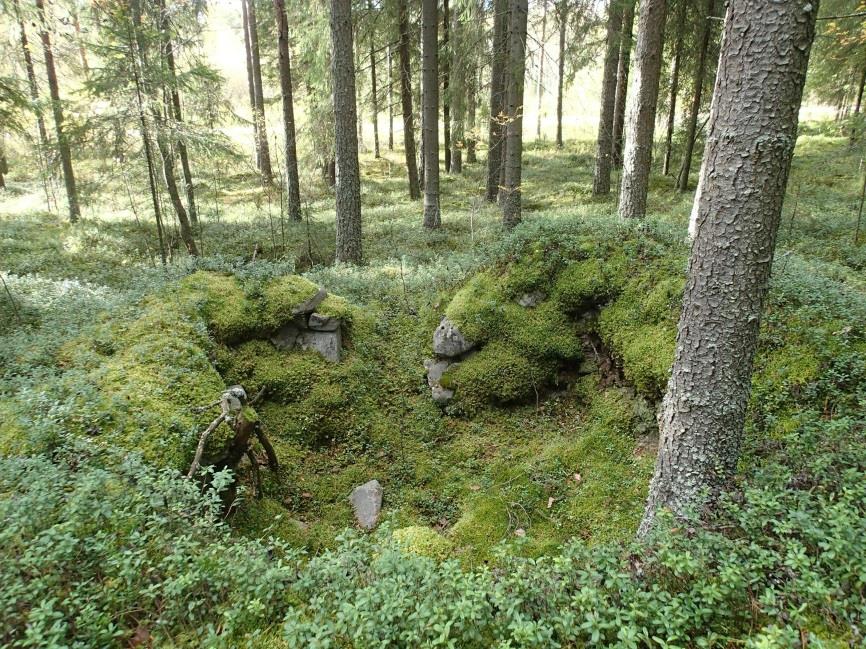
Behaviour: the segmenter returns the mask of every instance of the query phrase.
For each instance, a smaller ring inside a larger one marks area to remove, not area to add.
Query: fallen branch
[[[246,393],[241,386],[232,386],[223,392],[219,401],[221,412],[201,434],[193,461],[186,477],[191,479],[199,467],[207,439],[221,423],[231,418],[233,413],[241,410],[244,401],[246,401]]]

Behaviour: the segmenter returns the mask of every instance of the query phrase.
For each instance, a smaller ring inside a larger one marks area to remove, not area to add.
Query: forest
[[[49,649],[98,647],[397,648],[843,649],[866,646],[866,0],[0,0],[0,647]]]

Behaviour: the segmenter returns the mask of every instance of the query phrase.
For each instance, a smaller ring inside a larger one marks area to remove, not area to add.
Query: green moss
[[[446,317],[457,326],[466,338],[477,344],[482,344],[488,340],[497,337],[500,331],[502,312],[507,301],[502,290],[500,279],[487,272],[482,272],[475,275],[453,298],[446,309]]]
[[[319,290],[318,286],[303,277],[296,275],[286,275],[270,280],[262,290],[262,298],[263,302],[261,320],[262,327],[266,330],[272,330],[277,329],[292,320],[294,316],[293,312],[295,308],[314,297]]]
[[[330,372],[329,363],[314,351],[286,351],[278,349],[267,340],[253,340],[242,344],[235,349],[229,350],[221,360],[222,371],[228,383],[243,384],[252,395],[265,388],[267,399],[285,403],[295,402],[306,397],[317,382]]]
[[[449,540],[429,527],[421,526],[410,526],[395,530],[392,535],[402,549],[410,553],[439,560],[447,559],[452,551],[452,545]]]
[[[247,297],[235,278],[232,276],[202,271],[198,271],[180,281],[177,288],[177,297],[182,305],[187,306],[193,305],[198,307],[210,330],[218,341],[230,344],[249,338],[260,328],[260,314],[257,305]]]

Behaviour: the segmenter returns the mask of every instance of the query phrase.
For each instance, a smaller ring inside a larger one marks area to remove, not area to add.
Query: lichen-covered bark
[[[415,200],[420,199],[420,191],[416,153],[415,140],[414,117],[412,101],[410,52],[409,45],[409,25],[407,0],[398,0],[398,20],[399,36],[398,45],[401,103],[403,122],[404,150],[408,175],[410,199]]]
[[[423,122],[422,126],[424,171],[424,207],[423,224],[425,228],[438,228],[441,224],[439,197],[439,149],[438,126],[439,87],[438,44],[438,6],[436,0],[422,0],[422,46]]]
[[[593,195],[604,195],[610,193],[611,161],[613,134],[613,125],[616,89],[616,76],[618,65],[620,35],[622,26],[622,7],[619,0],[609,0],[606,43],[606,51],[603,68],[603,74],[600,113],[597,137],[597,146],[593,182]]]
[[[341,262],[358,263],[362,260],[360,184],[358,153],[356,95],[351,8],[351,0],[331,0],[330,26],[332,47],[332,76],[335,125],[336,189],[336,259]]]
[[[283,115],[284,137],[284,153],[286,172],[286,202],[287,212],[291,220],[301,221],[301,208],[295,122],[294,116],[293,95],[287,14],[285,7],[285,0],[274,0],[274,10],[276,15],[278,44],[279,70]]]
[[[512,228],[521,221],[521,206],[523,105],[528,5],[528,0],[509,0],[510,14],[508,34],[508,103],[507,107],[508,121],[506,136],[505,180],[503,184],[502,211],[503,225],[507,228]]]
[[[507,0],[493,0],[493,28],[492,57],[490,79],[490,117],[488,145],[486,199],[490,202],[496,201],[499,189],[504,139],[504,129],[500,117],[505,111],[505,74],[506,62],[505,58],[507,33]]]
[[[618,63],[613,126],[612,157],[612,164],[617,167],[622,166],[623,135],[631,53],[635,0],[626,0],[623,16]]]
[[[752,367],[787,180],[797,134],[798,115],[818,6],[816,1],[792,0],[729,0],[713,108],[713,126],[708,136],[696,229],[679,325],[673,370],[659,416],[660,448],[641,533],[651,530],[656,511],[662,506],[683,517],[692,514],[706,492],[711,498],[720,491],[736,469],[750,388]]]
[[[623,156],[623,170],[619,209],[619,214],[622,219],[644,218],[646,210],[646,204],[661,67],[666,8],[666,0],[642,0],[639,6],[637,43],[636,48],[636,66],[632,94],[629,100],[626,122],[626,138]]]

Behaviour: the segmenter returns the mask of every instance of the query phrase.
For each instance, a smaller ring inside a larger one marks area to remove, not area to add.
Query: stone
[[[352,505],[355,517],[358,524],[363,530],[372,530],[377,525],[381,510],[383,490],[381,485],[377,480],[373,479],[362,485],[355,487],[351,494],[349,499]]]
[[[328,295],[327,291],[323,288],[319,288],[318,292],[314,296],[298,305],[292,309],[292,314],[296,316],[299,315],[307,315],[313,313],[316,309]]]
[[[448,360],[438,359],[425,359],[424,364],[427,374],[428,385],[431,389],[432,399],[438,403],[444,403],[450,401],[454,395],[454,391],[443,387],[440,382],[443,374],[452,363]]]
[[[526,294],[525,294],[520,297],[517,302],[521,307],[528,308],[533,308],[547,298],[546,293],[537,290]]]
[[[342,323],[339,318],[324,315],[314,312],[309,316],[308,327],[313,330],[320,331],[335,331],[340,328]]]
[[[300,328],[295,323],[289,323],[280,328],[270,340],[278,349],[285,350],[290,350],[295,348],[297,342],[301,332]]]
[[[468,341],[454,324],[447,318],[443,318],[433,335],[433,351],[437,356],[454,358],[461,356],[474,348],[474,343]]]
[[[327,360],[333,362],[339,362],[341,358],[342,342],[341,331],[339,328],[333,331],[322,331],[306,330],[300,331],[296,344],[300,349],[307,350],[314,350]]]

